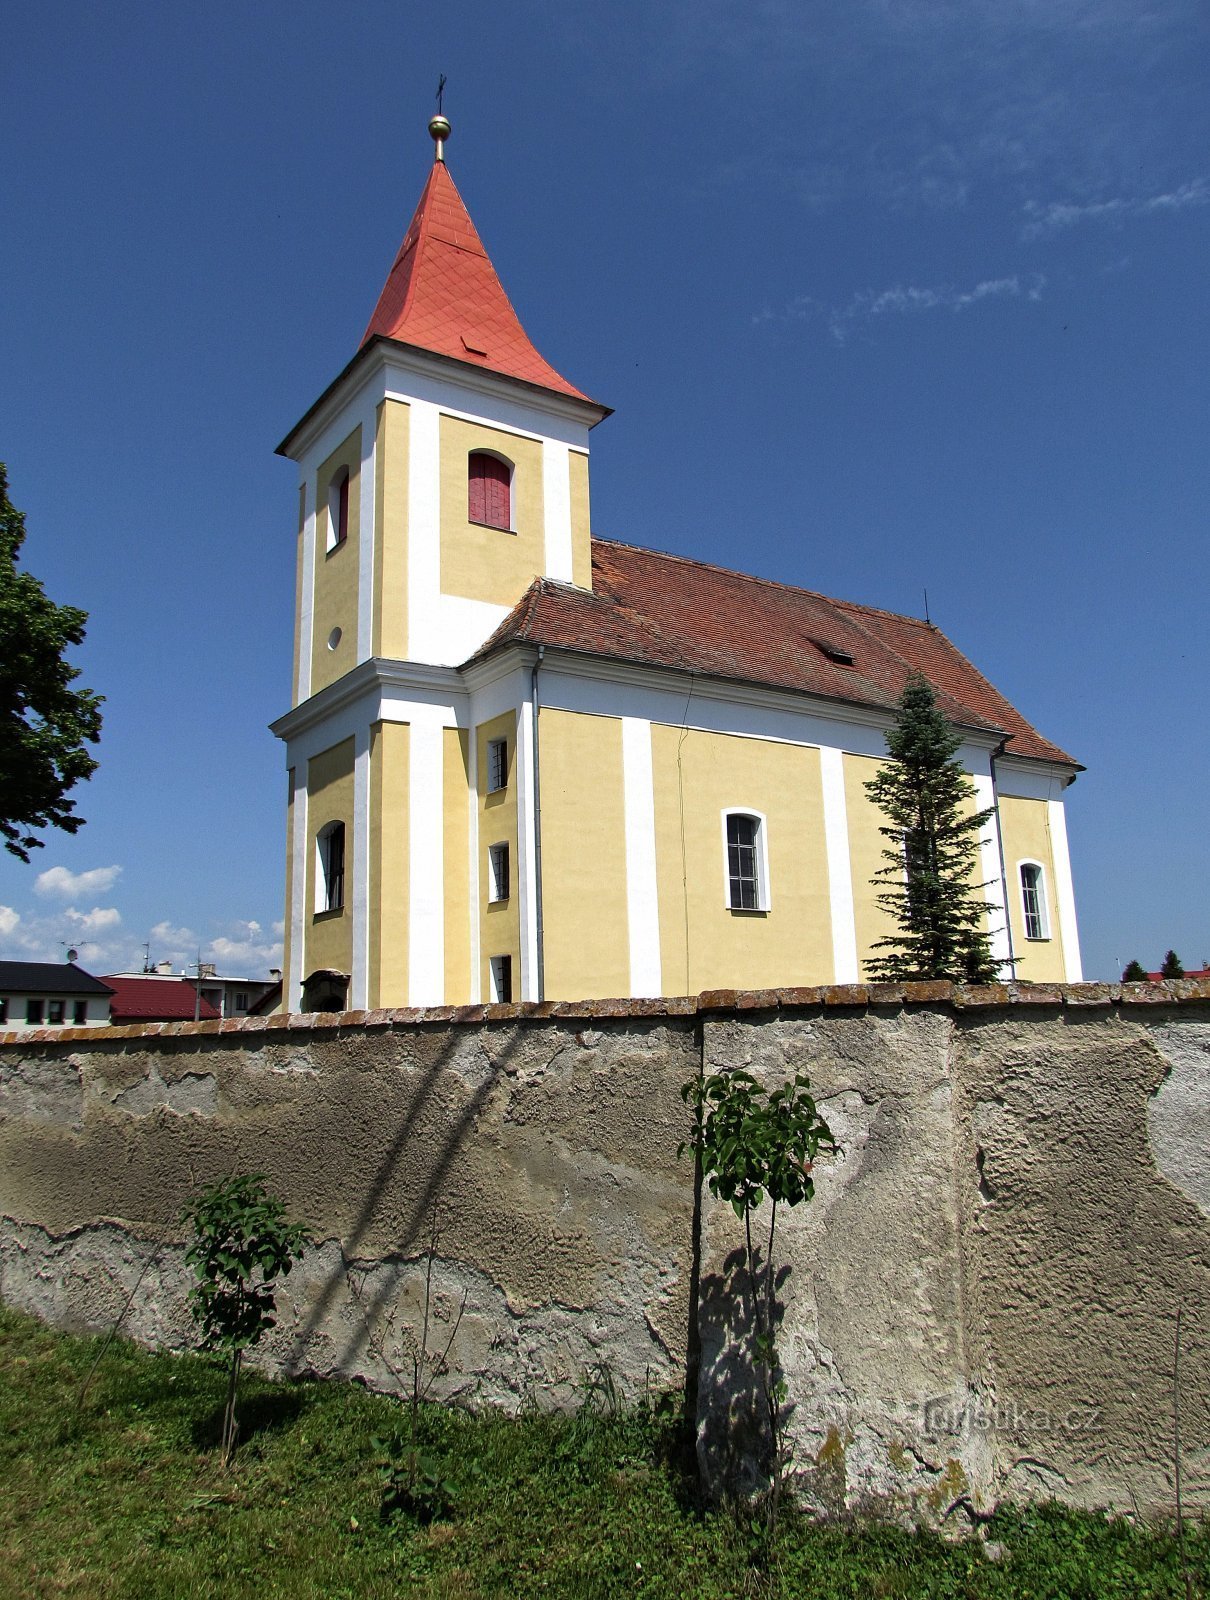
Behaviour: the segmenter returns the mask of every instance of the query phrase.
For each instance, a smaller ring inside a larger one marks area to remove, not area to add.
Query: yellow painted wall
[[[589,463],[587,455],[572,450],[569,454],[570,492],[573,565],[573,582],[583,588],[591,589],[590,511],[589,488]]]
[[[512,955],[513,999],[520,999],[520,934],[517,849],[517,815],[516,714],[510,711],[476,728],[477,756],[478,866],[481,995],[485,1001],[490,997],[489,957],[500,955]],[[508,842],[510,850],[510,895],[507,901],[489,903],[488,850],[493,843]],[[508,739],[508,782],[504,790],[488,793],[487,742],[500,736]]]
[[[296,545],[296,591],[293,672],[291,687],[292,704],[296,706],[299,702],[299,668],[301,649],[303,584],[304,578],[304,550],[306,511],[306,485],[299,485],[298,527]]]
[[[545,567],[545,540],[542,481],[542,443],[444,415],[440,419],[440,589],[445,594],[512,606]],[[490,450],[513,462],[512,503],[513,533],[470,523],[467,514],[468,455],[476,449]]]
[[[409,1004],[409,782],[410,726],[401,723],[377,722],[371,728],[370,761],[369,935],[369,967],[368,1000],[370,1006],[396,1007]]]
[[[321,465],[316,477],[316,532],[311,689],[312,694],[344,675],[356,664],[360,522],[361,427],[356,428]],[[328,551],[329,521],[328,497],[330,485],[338,472],[347,467],[350,474],[347,540]],[[329,649],[329,637],[338,626],[342,634],[336,649]]]
[[[404,402],[385,398],[378,406],[375,465],[375,504],[374,593],[372,649],[373,655],[392,659],[407,659],[408,465],[410,407]]]
[[[817,749],[656,725],[652,727],[661,957],[665,993],[692,993],[708,987],[762,987],[833,981],[830,905],[819,755]],[[735,913],[725,903],[723,809],[752,809],[765,815],[772,907],[767,913]]]
[[[352,888],[356,873],[362,869],[361,842],[355,837],[353,796],[354,740],[350,738],[309,760],[307,780],[308,793],[306,893],[304,925],[307,930],[303,966],[303,980],[315,969],[328,968],[351,973]],[[335,820],[345,824],[345,902],[342,910],[316,913],[317,836],[322,828]]]
[[[1056,885],[1047,805],[1045,801],[1002,795],[999,800],[1016,976],[1025,981],[1063,981],[1065,977],[1064,957],[1056,899]],[[1022,860],[1035,861],[1043,865],[1050,937],[1045,941],[1026,940],[1019,868]]]
[[[860,977],[866,978],[866,964],[875,953],[873,947],[877,940],[895,934],[897,924],[876,903],[877,889],[871,881],[875,872],[882,866],[883,839],[878,830],[885,820],[883,814],[866,793],[863,785],[875,776],[882,763],[875,758],[845,753],[843,765],[855,928]]]
[[[471,949],[469,831],[470,824],[469,735],[467,730],[446,728],[443,737],[444,772],[443,790],[444,960],[445,1004],[467,1004],[471,997]]]
[[[628,996],[630,987],[621,720],[544,709],[540,714],[540,751],[545,995],[553,1000]]]

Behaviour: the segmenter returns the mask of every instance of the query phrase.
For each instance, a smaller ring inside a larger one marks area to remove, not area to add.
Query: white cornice
[[[279,445],[277,452],[296,460],[308,451],[336,415],[348,407],[351,401],[378,377],[416,377],[450,386],[451,390],[516,405],[521,404],[588,428],[612,413],[608,408],[591,401],[581,400],[396,341],[379,338],[359,351]]]

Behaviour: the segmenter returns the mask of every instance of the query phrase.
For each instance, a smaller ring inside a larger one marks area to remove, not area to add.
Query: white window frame
[[[333,913],[344,910],[347,900],[348,870],[348,831],[341,819],[333,819],[322,827],[316,835],[315,846],[316,852],[314,908],[316,914]],[[341,898],[339,904],[332,904],[332,886],[330,880],[329,840],[338,827],[344,832],[344,854],[341,873]]]
[[[339,466],[332,474],[327,487],[326,497],[328,514],[325,544],[326,553],[330,553],[341,545],[347,543],[348,531],[347,527],[345,539],[338,539],[340,486],[346,478],[348,482],[349,509],[348,520],[352,520],[352,470],[347,466]]]
[[[721,817],[723,905],[728,911],[742,915],[768,912],[771,908],[771,891],[767,844],[768,828],[766,814],[748,806],[733,806],[722,809]],[[728,822],[733,817],[746,817],[756,823],[755,841],[757,882],[757,905],[753,908],[736,907],[731,904],[729,856]]]
[[[489,845],[488,850],[488,904],[504,903],[508,901],[511,889],[510,860],[510,847],[506,840]]]
[[[503,999],[500,992],[503,985],[503,975],[506,963],[509,974],[509,986],[511,991],[513,987],[512,958],[510,954],[489,957],[489,970],[490,998],[492,1003],[510,1003]]]
[[[488,781],[487,794],[505,792],[508,786],[509,742],[507,736],[489,738],[487,742],[487,777]],[[499,784],[493,784],[495,762],[494,753],[498,749],[503,749],[500,763],[502,780]]]
[[[1024,858],[1017,862],[1017,883],[1020,900],[1023,931],[1027,942],[1049,942],[1052,937],[1047,876],[1044,864],[1032,858]],[[1038,904],[1038,920],[1042,931],[1034,935],[1029,932],[1030,918],[1026,901],[1026,888],[1023,873],[1026,867],[1036,869],[1037,877],[1034,888]]]

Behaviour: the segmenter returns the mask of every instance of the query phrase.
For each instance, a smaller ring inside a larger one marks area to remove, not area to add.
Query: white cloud
[[[63,914],[64,919],[70,922],[83,935],[90,935],[118,927],[122,920],[120,913],[115,907],[96,907],[86,912],[82,912],[71,906]]]
[[[121,866],[117,864],[74,873],[62,866],[51,867],[38,875],[34,885],[36,893],[46,896],[57,896],[67,899],[77,899],[88,898],[105,893],[113,887],[123,870]]]
[[[1046,280],[1040,273],[1023,282],[1018,275],[982,280],[966,290],[947,285],[937,286],[896,285],[885,289],[859,291],[846,305],[830,307],[810,296],[800,296],[789,302],[781,315],[784,320],[823,320],[835,341],[843,344],[857,324],[882,316],[912,314],[940,310],[963,311],[986,300],[1021,299],[1035,303],[1041,299]],[[753,317],[754,324],[776,319],[776,314],[765,308]]]
[[[0,905],[0,936],[6,937],[12,934],[17,927],[21,919],[19,913],[11,907]]]
[[[1023,238],[1034,239],[1086,222],[1116,221],[1175,213],[1188,208],[1210,204],[1210,183],[1204,178],[1197,178],[1172,190],[1146,197],[1118,197],[1086,203],[1052,202],[1044,205],[1031,201],[1024,207],[1028,220],[1023,230]]]
[[[219,935],[210,943],[204,958],[215,962],[221,975],[253,977],[267,977],[270,968],[281,968],[283,948],[281,941],[258,940],[254,938],[234,939]],[[259,930],[259,925],[254,923],[248,926]]]

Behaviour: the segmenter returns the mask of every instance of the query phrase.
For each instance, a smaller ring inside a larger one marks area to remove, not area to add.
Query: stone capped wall
[[[1172,1502],[1173,1332],[1182,1305],[1183,1469],[1187,1505],[1210,1504],[1210,985],[844,987],[666,1000],[449,1008],[0,1036],[0,1295],[66,1328],[107,1328],[128,1303],[122,1327],[145,1342],[177,1348],[191,1341],[179,1213],[199,1187],[230,1171],[261,1171],[318,1241],[284,1285],[279,1324],[261,1358],[271,1369],[358,1377],[387,1390],[408,1384],[432,1254],[431,1352],[448,1354],[434,1393],[474,1404],[573,1404],[605,1369],[624,1396],[686,1387],[697,1408],[702,1459],[718,1481],[750,1466],[753,1376],[740,1339],[739,1224],[730,1209],[696,1193],[691,1162],[676,1157],[689,1125],[679,1089],[695,1073],[745,1066],[770,1084],[805,1069],[842,1149],[817,1165],[817,1197],[781,1222],[783,1335],[799,1493],[823,1509],[866,1504],[938,1514],[965,1492],[978,1502],[1054,1494],[1077,1503],[1160,1508]]]

